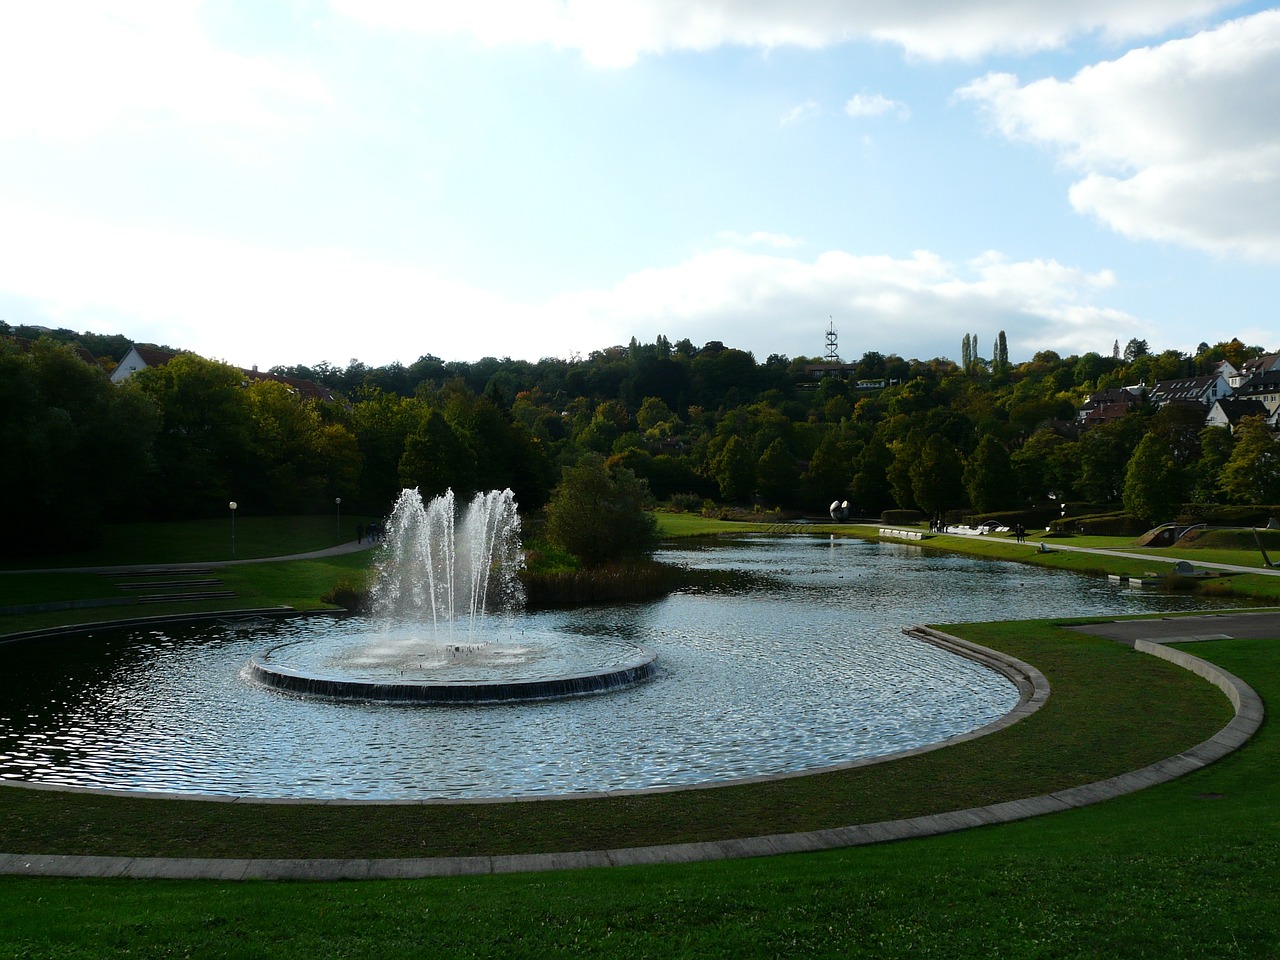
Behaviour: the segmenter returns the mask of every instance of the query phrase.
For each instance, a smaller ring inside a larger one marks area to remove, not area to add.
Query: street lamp
[[[237,501],[229,501],[229,507],[231,514],[231,551],[232,559],[234,559],[236,554],[235,541],[235,512],[238,506]]]
[[[342,539],[341,528],[340,508],[342,501],[341,497],[336,497],[335,502],[337,521],[337,534],[338,540],[340,543]]]

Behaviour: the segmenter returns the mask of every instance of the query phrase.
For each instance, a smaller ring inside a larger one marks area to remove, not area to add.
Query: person
[[[363,541],[365,530],[363,523],[359,523],[356,525],[357,539],[358,544],[364,543]]]

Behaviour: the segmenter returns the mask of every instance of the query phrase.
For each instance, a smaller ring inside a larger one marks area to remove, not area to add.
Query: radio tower
[[[837,364],[841,362],[838,352],[838,347],[837,332],[834,326],[833,320],[829,317],[829,322],[826,334],[826,348],[825,361],[829,363],[833,363]]]

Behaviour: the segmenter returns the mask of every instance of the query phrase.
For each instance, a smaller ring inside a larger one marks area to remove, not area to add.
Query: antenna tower
[[[829,316],[829,322],[826,334],[826,349],[825,360],[829,363],[841,363],[838,351],[838,345],[837,332],[834,326],[833,320]]]

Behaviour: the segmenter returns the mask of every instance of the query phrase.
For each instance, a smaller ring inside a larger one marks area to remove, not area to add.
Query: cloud
[[[128,118],[135,123],[157,113],[186,122],[267,127],[281,122],[278,101],[324,102],[328,94],[319,79],[261,58],[243,57],[215,48],[204,35],[198,16],[199,0],[128,0],[107,5],[89,0],[44,0],[38,3],[8,4],[0,18],[0,127],[0,138],[35,134],[49,138],[79,140],[99,133]]]
[[[1131,238],[1161,240],[1208,251],[1267,261],[1280,261],[1280,110],[1280,11],[1271,10],[1186,38],[1132,51],[1123,57],[1084,68],[1069,80],[1045,79],[1022,85],[1010,74],[989,74],[959,91],[959,96],[979,102],[1006,137],[1056,149],[1068,167],[1081,173],[1068,194],[1074,209]]]
[[[618,343],[633,335],[649,340],[661,333],[700,342],[716,339],[754,352],[759,360],[772,353],[817,356],[824,350],[822,334],[828,316],[835,316],[843,352],[853,358],[869,350],[920,357],[955,356],[963,333],[977,331],[994,339],[997,330],[1006,329],[1013,349],[1028,355],[1044,347],[1070,353],[1108,350],[1116,337],[1149,336],[1149,326],[1125,312],[1094,303],[1095,297],[1116,283],[1108,272],[1089,273],[1050,261],[1011,262],[991,252],[959,266],[924,250],[904,259],[828,250],[811,261],[723,248],[695,256],[678,265],[634,272],[609,289],[563,295],[547,305],[549,315],[576,318],[582,327],[616,331]]]
[[[930,59],[975,58],[994,51],[1023,53],[1061,47],[1078,37],[1100,33],[1113,40],[1153,35],[1173,27],[1197,21],[1230,4],[1227,0],[1023,0],[1015,5],[999,0],[930,0],[909,4],[891,4],[876,0],[817,0],[803,4],[779,0],[708,0],[694,4],[676,0],[478,0],[464,4],[410,0],[331,0],[333,8],[345,16],[380,27],[437,34],[469,34],[483,44],[542,44],[579,51],[588,62],[599,67],[627,67],[643,56],[679,51],[703,51],[727,45],[767,49],[788,46],[819,48],[859,39],[894,43],[912,55]]]
[[[809,100],[795,106],[780,118],[779,126],[786,126],[820,115],[822,111],[820,105],[815,101]]]
[[[876,94],[856,94],[846,102],[844,109],[846,114],[852,117],[878,117],[892,112],[896,114],[900,120],[906,120],[910,118],[911,112],[909,106],[902,102],[889,99],[878,93]]]
[[[425,353],[464,361],[492,355],[533,359],[579,353],[662,334],[696,341],[720,340],[756,354],[821,355],[827,316],[835,316],[844,352],[855,357],[870,349],[918,357],[954,356],[966,331],[988,337],[1005,328],[1016,356],[1048,347],[1067,353],[1109,349],[1113,340],[1151,336],[1149,327],[1130,315],[1094,302],[1116,282],[1108,272],[1089,273],[1051,261],[1011,261],[991,252],[960,265],[923,250],[904,258],[828,251],[808,260],[772,252],[790,241],[772,234],[748,235],[756,250],[727,245],[699,253],[676,265],[635,271],[608,288],[568,291],[538,303],[518,302],[417,267],[375,261],[338,248],[276,249],[194,234],[84,220],[32,208],[0,206],[0,302],[23,303],[23,321],[98,331],[109,317],[114,331],[244,364],[344,362],[354,355],[372,364],[412,360]]]

